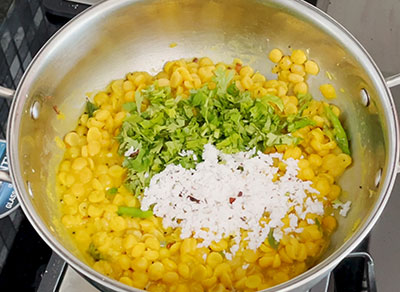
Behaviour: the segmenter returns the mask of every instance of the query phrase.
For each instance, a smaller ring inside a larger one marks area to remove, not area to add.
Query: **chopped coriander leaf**
[[[315,222],[319,230],[321,230],[321,224],[318,218],[315,218]]]
[[[312,100],[313,99],[311,95],[311,94],[306,93],[308,94],[298,94],[297,99],[298,97],[298,103],[299,107],[298,114],[299,118],[303,113],[304,111],[308,106],[309,104]]]
[[[228,87],[234,76],[234,73],[231,71],[226,71],[221,68],[218,68],[215,72],[215,76],[213,79],[213,80],[217,85],[217,95],[223,95],[227,93],[227,91]]]
[[[87,99],[86,106],[86,110],[88,114],[88,118],[93,117],[94,112],[99,108],[93,103],[88,100]]]
[[[291,133],[296,131],[307,126],[315,126],[315,122],[305,117],[301,117],[303,118],[298,118],[288,125],[288,131],[291,132]]]
[[[128,102],[124,104],[122,105],[124,106],[122,106],[125,111],[130,112],[135,111],[137,110],[137,106],[135,102]]]
[[[263,99],[260,99],[264,102],[268,102],[273,104],[277,106],[280,111],[282,111],[284,110],[284,106],[283,102],[279,97],[272,95],[268,95],[261,98]]]
[[[335,199],[332,203],[333,205],[338,204],[343,204],[343,202],[338,199]]]
[[[119,190],[115,187],[113,187],[109,189],[108,190],[107,192],[112,195],[116,194],[118,191]]]
[[[227,89],[227,93],[231,95],[232,96],[237,96],[239,94],[239,90],[236,86],[235,84],[230,84],[232,85],[229,85]]]
[[[89,247],[87,252],[88,252],[91,257],[96,261],[98,261],[104,259],[102,255],[98,250],[96,246],[92,243],[90,243]]]
[[[143,100],[143,95],[139,92],[141,91],[136,91],[135,94],[136,109],[139,115],[141,114],[141,108]]]

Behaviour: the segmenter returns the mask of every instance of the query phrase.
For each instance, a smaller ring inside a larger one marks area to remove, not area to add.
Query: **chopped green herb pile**
[[[193,168],[200,159],[205,144],[210,143],[226,153],[234,153],[255,148],[262,151],[269,147],[276,145],[294,145],[300,142],[300,138],[292,136],[292,132],[309,125],[314,125],[313,121],[301,116],[304,110],[312,99],[311,95],[299,95],[299,111],[296,115],[286,116],[276,114],[283,111],[284,107],[282,100],[278,97],[273,95],[267,95],[257,99],[253,99],[248,91],[241,92],[232,81],[233,73],[218,68],[213,80],[216,84],[215,89],[209,89],[207,85],[197,90],[192,90],[188,99],[173,96],[169,87],[159,87],[155,84],[140,92],[136,92],[135,101],[124,104],[124,109],[129,113],[122,126],[121,131],[117,138],[120,143],[119,153],[126,156],[122,166],[128,169],[127,187],[136,195],[141,194],[150,181],[153,175],[163,170],[165,166],[172,163],[181,165],[186,168]],[[142,104],[145,99],[149,102],[149,106],[142,112]]]

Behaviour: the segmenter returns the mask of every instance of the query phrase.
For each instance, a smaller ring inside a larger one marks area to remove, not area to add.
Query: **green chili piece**
[[[274,229],[270,229],[270,231],[268,235],[268,242],[271,248],[276,249],[274,250],[278,250],[279,244],[280,243],[276,241],[273,235],[273,233]]]
[[[153,212],[150,210],[144,211],[139,208],[131,207],[119,206],[117,212],[119,216],[123,216],[123,215],[136,218],[141,218],[145,219],[150,217],[153,216]]]
[[[333,131],[336,142],[341,150],[346,154],[351,155],[347,136],[345,131],[339,119],[333,112],[329,107],[325,107],[326,116],[332,124],[333,128]]]

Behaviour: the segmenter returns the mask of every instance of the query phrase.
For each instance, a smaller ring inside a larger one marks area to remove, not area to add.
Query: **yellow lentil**
[[[118,144],[113,137],[117,134],[127,114],[122,108],[123,102],[135,102],[135,92],[156,82],[161,87],[170,86],[173,93],[188,99],[192,88],[201,88],[207,81],[210,89],[216,86],[213,78],[216,68],[229,68],[234,74],[234,80],[239,90],[249,91],[255,99],[269,94],[279,96],[285,108],[280,114],[291,115],[299,112],[299,95],[308,93],[307,74],[316,75],[320,69],[316,62],[308,60],[304,51],[295,49],[289,57],[278,49],[272,49],[268,56],[271,61],[277,64],[272,71],[279,76],[277,80],[269,80],[249,66],[244,66],[241,60],[235,59],[231,65],[221,63],[215,64],[208,57],[187,61],[183,59],[166,63],[163,71],[155,77],[143,72],[128,73],[125,79],[112,82],[107,89],[96,94],[93,100],[99,108],[90,119],[87,113],[80,116],[77,128],[64,136],[65,155],[57,175],[57,187],[60,191],[62,216],[61,222],[73,235],[77,245],[86,255],[90,243],[105,257],[92,263],[94,269],[127,285],[142,289],[147,287],[149,291],[227,291],[234,287],[241,291],[253,291],[266,288],[285,281],[301,273],[310,267],[309,263],[321,254],[329,240],[329,236],[337,227],[337,220],[331,215],[318,216],[322,228],[301,219],[299,224],[304,231],[294,236],[285,235],[276,250],[270,246],[267,240],[256,250],[247,249],[243,243],[234,259],[228,260],[225,256],[232,244],[229,237],[213,243],[207,248],[199,248],[195,238],[180,239],[178,230],[164,229],[159,218],[143,219],[117,216],[118,206],[140,207],[140,202],[122,185],[127,172],[122,166],[123,157],[118,156]],[[272,149],[267,149],[266,153],[277,151],[283,153],[284,158],[299,159],[299,178],[313,181],[312,186],[320,192],[318,198],[329,204],[340,196],[341,188],[334,182],[352,162],[351,156],[342,153],[334,141],[330,140],[321,130],[325,124],[323,112],[327,103],[312,101],[302,114],[315,122],[316,126],[309,126],[292,133],[304,140],[297,146],[277,146]],[[330,84],[324,84],[319,88],[325,98],[336,98],[335,88]],[[335,115],[340,116],[339,108],[330,106]],[[279,171],[283,173],[287,167],[279,162]],[[147,100],[143,100],[142,111],[151,103]],[[115,188],[118,192],[110,194],[110,188]],[[289,225],[289,218],[283,218],[285,224]],[[243,268],[243,264],[249,264],[248,268]]]

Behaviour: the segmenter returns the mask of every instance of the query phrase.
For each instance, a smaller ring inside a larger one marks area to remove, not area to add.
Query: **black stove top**
[[[75,4],[71,7],[71,3],[64,0],[14,0],[0,27],[0,84],[10,88],[15,88],[32,58],[51,35],[67,22],[69,18],[89,7],[81,4]],[[52,251],[41,239],[24,216],[21,210],[18,210],[8,217],[0,220],[0,291],[37,291],[42,281],[43,274],[52,255]],[[364,260],[359,258],[344,260],[334,271],[335,291],[357,292],[366,290],[366,282],[364,278]],[[0,98],[0,139],[5,138],[5,126],[10,103]],[[358,251],[368,251],[368,238],[359,246]],[[0,17],[4,10],[10,0],[1,0],[0,9]],[[314,6],[318,0],[309,0]]]
[[[0,84],[9,88],[15,88],[33,57],[50,36],[59,28],[47,21],[40,0],[0,0]],[[32,291],[36,291],[41,279],[41,274],[45,269],[52,252],[34,230],[20,208],[7,217],[0,219],[0,291]],[[5,139],[5,129],[11,101],[0,98],[0,139]]]

